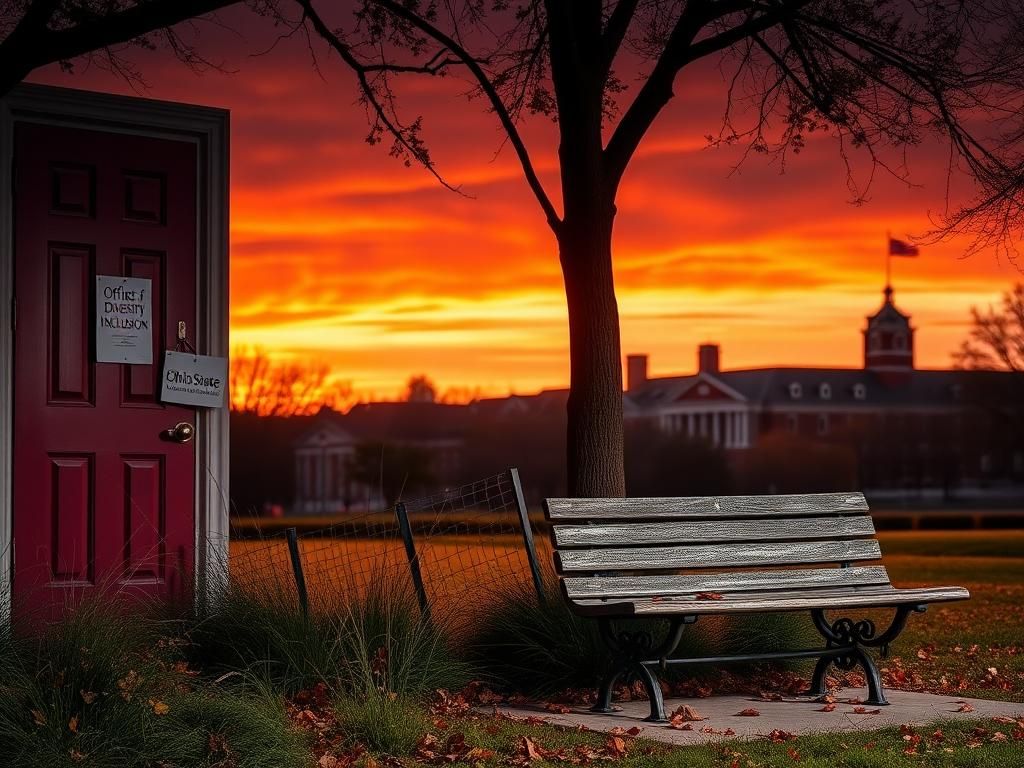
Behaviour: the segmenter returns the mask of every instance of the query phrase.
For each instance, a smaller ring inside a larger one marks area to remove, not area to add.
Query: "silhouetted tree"
[[[422,165],[440,178],[422,134],[422,120],[402,117],[394,91],[395,76],[406,73],[463,75],[500,124],[556,240],[568,303],[570,346],[567,452],[570,495],[621,495],[625,492],[620,336],[612,266],[612,236],[619,185],[642,140],[673,97],[678,73],[712,55],[728,70],[726,122],[709,143],[745,143],[749,151],[786,157],[799,152],[812,133],[835,137],[844,161],[853,148],[863,150],[874,165],[904,175],[880,153],[885,146],[909,147],[931,132],[949,136],[955,157],[983,183],[1021,162],[1000,137],[989,142],[967,129],[996,114],[1009,130],[1018,127],[1005,105],[1024,93],[1024,49],[1018,8],[1009,1],[894,3],[865,0],[621,0],[617,2],[538,0],[487,5],[478,2],[408,3],[397,0],[359,0],[352,18],[322,15],[315,0],[301,0],[302,23],[325,39],[357,77],[370,118],[370,143],[390,137],[392,154]],[[532,112],[557,121],[560,206],[556,206],[536,170],[518,124]],[[865,197],[851,175],[849,180],[854,198]],[[744,125],[742,104],[753,105]]]
[[[532,407],[501,413],[476,413],[465,434],[462,467],[466,477],[486,477],[510,467],[517,467],[521,473],[527,504],[538,509],[544,498],[564,496],[566,492],[565,453],[566,425],[565,409],[556,403],[549,407]]]
[[[230,473],[231,513],[245,515],[262,514],[265,506],[273,504],[290,505],[295,499],[296,486],[294,449],[296,441],[312,426],[314,416],[262,416],[252,412],[241,412],[233,410],[230,414]]]
[[[725,453],[705,439],[695,439],[679,434],[666,434],[648,421],[625,426],[625,465],[627,489],[631,496],[699,496],[731,493],[733,485],[732,473]]]
[[[274,360],[265,350],[258,348],[236,347],[232,354],[229,373],[232,411],[251,413],[261,416],[289,416],[314,414],[325,406],[339,411],[352,404],[353,398],[352,387],[346,382],[335,382],[330,379],[330,369],[322,363]]]
[[[1002,370],[1024,374],[1024,284],[1017,284],[1003,295],[1001,307],[997,308],[990,306],[986,311],[975,307],[971,308],[972,324],[968,337],[953,357],[958,367],[974,370]]]
[[[967,338],[953,357],[957,366],[974,372],[963,380],[964,397],[978,412],[986,415],[988,444],[994,468],[1010,470],[1021,476],[1021,470],[1014,465],[1013,455],[1024,455],[1024,284],[1017,284],[1003,295],[1001,305],[984,310],[972,306],[972,325]]]
[[[819,442],[780,431],[774,431],[760,437],[755,446],[744,452],[737,477],[738,486],[746,493],[801,493],[857,490],[857,463],[855,449],[851,446]]]
[[[414,445],[395,443],[366,442],[357,446],[349,462],[348,474],[353,481],[382,494],[387,506],[391,507],[400,499],[424,490],[430,490],[436,483],[432,466],[432,457],[429,451]]]
[[[436,386],[430,378],[424,374],[410,376],[407,382],[404,394],[403,399],[409,402],[421,402],[432,403],[436,401],[437,397],[437,390]]]
[[[462,75],[499,122],[557,242],[568,304],[571,390],[567,406],[568,491],[575,495],[623,495],[624,489],[621,351],[612,265],[612,235],[618,189],[626,169],[652,125],[672,99],[679,73],[712,56],[727,74],[725,121],[710,143],[743,143],[749,152],[773,154],[783,159],[800,152],[811,134],[831,135],[849,169],[849,151],[862,150],[873,165],[904,178],[902,162],[886,160],[884,147],[908,148],[932,133],[949,137],[951,167],[964,167],[980,185],[980,199],[948,223],[948,232],[977,226],[992,211],[1001,219],[992,225],[996,237],[1021,209],[1020,111],[1014,108],[1024,91],[1024,49],[1018,0],[880,2],[871,0],[528,0],[518,3],[449,0],[442,6],[432,0],[353,0],[343,8],[312,0],[296,0],[300,13],[289,17],[290,4],[262,1],[254,6],[280,24],[320,36],[356,75],[370,120],[369,143],[391,137],[391,153],[409,163],[420,163],[441,180],[423,137],[421,118],[403,118],[393,86],[397,74]],[[22,77],[29,68],[123,40],[133,25],[111,25],[103,10],[143,17],[133,34],[164,27],[175,20],[167,5],[198,12],[219,4],[177,2],[93,3],[44,0],[10,5],[15,14],[2,83]],[[557,121],[560,211],[535,168],[518,124],[529,113]],[[46,44],[75,19],[53,11],[89,7],[103,35],[81,35],[80,46]],[[9,53],[37,47],[26,63]],[[865,191],[848,176],[854,198],[863,199]]]
[[[231,5],[238,4],[239,0],[0,0],[0,96],[38,67],[57,62],[68,72],[73,68],[73,59],[84,56],[92,63],[129,79],[137,79],[138,74],[125,54],[133,48],[152,48],[163,45],[192,69],[204,69],[211,64],[173,29],[175,25]],[[274,2],[256,1],[249,3],[257,10]]]

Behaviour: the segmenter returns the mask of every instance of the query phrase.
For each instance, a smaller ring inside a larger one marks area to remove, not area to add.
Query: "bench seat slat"
[[[645,598],[627,601],[617,600],[611,601],[592,599],[571,601],[578,613],[591,616],[660,615],[704,615],[738,613],[792,611],[820,608],[866,608],[933,603],[969,599],[969,592],[961,587],[944,586],[912,589],[898,589],[887,587],[851,589],[847,591],[829,590],[800,590],[787,593],[772,592],[762,593],[724,593],[719,600],[687,600],[679,597],[659,599]]]
[[[662,519],[683,519],[699,517],[796,516],[813,516],[825,514],[862,514],[869,510],[863,494],[856,492],[835,493],[741,496],[659,498],[590,499],[580,498],[550,498],[544,503],[549,520],[625,519],[632,520],[649,518]]]
[[[567,596],[571,599],[689,595],[699,592],[719,592],[762,591],[849,586],[884,585],[889,583],[889,577],[883,565],[845,568],[794,569],[777,571],[742,571],[710,574],[618,576],[565,576],[562,581]]]
[[[878,540],[862,540],[725,544],[577,550],[558,550],[556,557],[562,572],[632,570],[690,568],[708,568],[848,562],[880,559]]]
[[[694,520],[675,522],[646,522],[581,525],[557,525],[553,528],[555,543],[557,547],[604,547],[608,546],[653,545],[737,541],[749,541],[756,542],[778,540],[832,539],[873,536],[875,532],[872,519],[866,515],[853,517],[761,518],[734,520],[725,523],[720,520]]]

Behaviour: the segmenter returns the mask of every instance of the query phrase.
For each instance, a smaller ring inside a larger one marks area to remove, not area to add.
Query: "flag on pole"
[[[916,257],[920,254],[917,246],[895,238],[889,237],[889,244],[888,253],[890,256],[911,257]]]

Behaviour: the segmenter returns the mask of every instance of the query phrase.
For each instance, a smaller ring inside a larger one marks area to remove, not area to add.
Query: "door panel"
[[[162,432],[179,421],[196,422],[194,409],[158,403],[162,351],[175,345],[178,320],[193,330],[196,318],[197,158],[194,143],[25,122],[15,127],[15,245],[14,486],[15,608],[53,615],[100,589],[132,596],[185,595],[191,592],[195,529],[195,443],[179,444],[162,439]],[[95,275],[147,277],[153,285],[153,366],[95,363]]]
[[[89,584],[94,583],[94,537],[95,523],[93,455],[50,455],[51,494],[49,519],[52,535],[52,578],[54,582]]]
[[[71,403],[91,406],[94,366],[90,352],[90,318],[95,272],[93,247],[83,244],[49,243],[49,265],[48,284],[50,332],[47,339],[48,366],[50,385],[50,403]]]

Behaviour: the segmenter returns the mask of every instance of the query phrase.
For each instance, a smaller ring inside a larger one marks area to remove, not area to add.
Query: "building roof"
[[[327,428],[335,436],[348,435],[351,442],[379,441],[384,442],[416,442],[460,439],[467,425],[468,409],[465,405],[437,403],[396,401],[357,404],[346,415],[326,408],[322,409],[309,427],[295,442],[299,445],[307,444]]]
[[[885,298],[883,304],[876,313],[867,317],[869,327],[876,325],[896,325],[909,326],[910,322],[910,316],[904,313],[896,307],[893,301],[893,289],[887,286],[884,291]]]
[[[913,370],[906,383],[888,387],[876,373],[864,369],[779,367],[728,371],[651,379],[626,395],[637,411],[661,409],[677,401],[702,378],[712,382],[716,381],[735,391],[748,401],[766,406],[805,404],[820,404],[862,406],[894,405],[911,406],[951,406],[960,402],[966,372],[955,370]],[[858,384],[864,387],[864,398],[859,400],[855,394]],[[799,384],[800,397],[795,399],[791,387]],[[828,385],[828,399],[822,396],[822,384]]]

